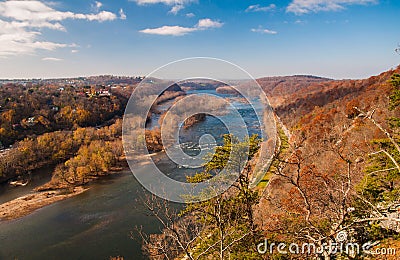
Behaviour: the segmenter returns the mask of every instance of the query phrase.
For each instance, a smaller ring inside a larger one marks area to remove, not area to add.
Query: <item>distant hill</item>
[[[357,80],[334,80],[311,76],[300,76],[280,77],[262,78],[257,80],[267,95],[271,104],[278,115],[287,122],[288,126],[294,126],[296,121],[310,113],[315,113],[315,108],[330,108],[334,107],[344,113],[350,113],[346,111],[346,107],[351,102],[367,109],[373,106],[387,106],[387,95],[391,88],[386,85],[392,74],[400,72],[400,67],[395,70],[391,70],[383,73],[377,76],[373,76],[367,79]]]
[[[223,83],[211,80],[189,80],[187,81],[179,82],[179,84],[183,90],[187,91],[188,90],[212,90],[217,88],[221,86],[227,86]]]
[[[261,78],[257,79],[257,81],[263,89],[268,96],[270,97],[270,101],[273,106],[277,106],[283,102],[291,95],[299,91],[303,91],[313,85],[318,92],[318,83],[329,82],[334,80],[331,79],[313,76],[308,76],[296,75],[294,76],[268,77]]]

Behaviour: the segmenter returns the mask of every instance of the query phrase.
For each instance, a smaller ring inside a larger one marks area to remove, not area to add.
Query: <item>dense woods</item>
[[[288,149],[277,153],[275,160],[275,169],[258,206],[258,223],[262,223],[265,236],[270,242],[303,243],[313,243],[318,247],[337,242],[338,235],[345,232],[348,242],[357,243],[359,247],[379,240],[384,244],[398,245],[399,219],[398,213],[399,201],[398,191],[399,161],[399,131],[397,122],[400,115],[396,102],[399,88],[398,79],[399,68],[365,80],[333,81],[313,83],[289,94],[292,98],[284,101],[278,95],[275,109],[277,114],[291,131]],[[371,257],[368,250],[374,250],[372,246],[367,250],[338,252],[327,251],[319,253],[305,252],[287,254],[284,258],[292,259],[316,256],[323,259],[334,259],[341,257],[347,259]],[[284,257],[275,250],[274,256]]]
[[[0,157],[0,180],[7,180],[19,176],[23,177],[33,170],[48,165],[62,163],[71,158],[75,158],[75,163],[90,166],[87,162],[91,159],[91,163],[100,164],[105,161],[101,154],[107,151],[113,154],[116,159],[122,156],[122,142],[120,138],[122,133],[122,122],[119,118],[114,124],[98,129],[90,127],[86,128],[79,128],[73,131],[57,131],[45,134],[35,137],[30,137],[16,143],[13,148],[3,156]],[[75,174],[76,168],[72,168],[72,163],[65,163],[64,166],[72,169],[64,174]],[[115,159],[107,163],[110,167],[116,164]],[[98,151],[95,150],[95,144],[104,150]],[[94,153],[98,153],[100,157],[92,157]],[[101,169],[109,169],[104,167]]]
[[[43,86],[34,86],[6,84],[0,87],[0,145],[7,147],[16,141],[32,135],[38,135],[59,130],[71,130],[81,127],[95,126],[103,124],[115,117],[121,117],[124,111],[127,101],[127,95],[117,89],[112,90],[108,87],[100,86],[89,86],[79,87],[65,86],[61,87],[49,85]]]
[[[70,86],[66,85],[62,87],[50,85],[24,85],[6,84],[0,87],[1,100],[0,101],[0,149],[13,144],[13,149],[5,150],[0,156],[0,182],[4,182],[17,177],[23,179],[28,178],[31,171],[47,165],[57,165],[52,181],[40,189],[51,189],[84,184],[98,176],[106,174],[122,164],[124,160],[121,135],[122,135],[122,116],[134,86],[122,87],[107,87],[103,85],[81,86]],[[162,150],[161,137],[159,130],[155,129],[146,131],[146,139],[150,151],[155,152]],[[178,85],[174,85],[160,95],[155,104],[154,111],[157,111],[157,105],[185,94]]]

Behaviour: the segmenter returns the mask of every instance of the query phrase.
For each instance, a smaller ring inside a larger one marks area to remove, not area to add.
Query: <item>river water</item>
[[[146,232],[159,232],[158,225],[154,219],[146,216],[143,207],[135,198],[142,196],[144,192],[141,187],[130,172],[126,171],[117,176],[113,176],[91,186],[90,190],[73,198],[53,204],[41,209],[26,217],[14,221],[0,222],[0,259],[107,259],[111,256],[123,255],[127,259],[141,259],[140,243],[130,238],[130,231],[134,230],[135,225],[143,225]]]
[[[119,174],[108,177],[90,185],[90,189],[86,192],[77,196],[51,205],[38,210],[27,216],[16,220],[0,222],[0,259],[108,259],[112,256],[122,256],[126,259],[147,259],[142,254],[140,241],[131,238],[131,232],[137,226],[143,226],[145,233],[160,233],[159,223],[152,217],[148,215],[139,199],[146,193],[128,169]],[[182,134],[186,146],[195,149],[196,138],[205,133],[212,134],[220,143],[222,134],[226,133],[226,127],[217,119],[210,116],[204,121],[196,125]],[[171,177],[178,180],[183,180],[186,174],[194,173],[194,170],[177,167],[171,163],[157,165]],[[258,125],[253,123],[257,120],[248,105],[237,103],[240,113],[248,124],[251,133],[258,133]],[[7,201],[27,193],[26,189],[5,190],[3,186],[0,195],[0,202]],[[40,178],[38,182],[34,182],[38,185],[46,179]],[[45,177],[50,175],[46,172]]]

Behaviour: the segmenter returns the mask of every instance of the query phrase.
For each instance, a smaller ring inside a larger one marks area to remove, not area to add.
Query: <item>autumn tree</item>
[[[203,191],[216,193],[214,198],[201,202],[188,204],[179,214],[172,214],[167,202],[160,203],[146,203],[147,208],[160,222],[164,229],[162,235],[143,236],[146,252],[152,258],[157,259],[174,258],[183,254],[189,259],[240,259],[253,258],[257,256],[256,242],[261,236],[254,222],[253,206],[258,202],[258,193],[249,189],[249,168],[245,167],[244,171],[238,172],[239,178],[226,192],[220,194],[215,190]],[[187,178],[188,182],[195,183],[206,181],[212,181],[212,177],[217,175],[225,169],[231,172],[237,171],[247,165],[248,161],[252,159],[258,151],[261,140],[255,135],[246,140],[242,141],[231,135],[225,135],[223,145],[217,147],[211,159],[204,167],[205,171]]]

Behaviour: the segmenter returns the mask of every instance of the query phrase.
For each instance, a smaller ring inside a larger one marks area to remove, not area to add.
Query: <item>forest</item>
[[[100,177],[122,169],[127,166],[123,150],[122,139],[122,118],[129,98],[136,85],[121,87],[113,87],[102,85],[81,86],[31,85],[18,85],[9,83],[0,87],[0,94],[2,98],[0,108],[0,148],[6,148],[12,145],[12,149],[4,149],[0,156],[0,183],[15,179],[28,180],[32,171],[36,170],[48,165],[56,165],[51,182],[36,190],[59,189],[66,189],[85,184]],[[186,93],[176,84],[160,94],[149,114],[149,119],[152,113],[161,113],[157,107],[167,101],[177,99]],[[159,128],[146,130],[145,138],[150,151],[157,152],[163,150]]]
[[[61,87],[54,85],[20,85],[8,83],[0,86],[0,144],[1,148],[13,147],[3,151],[0,157],[0,182],[5,182],[15,178],[24,179],[29,179],[32,171],[48,165],[57,165],[53,179],[64,177],[63,181],[70,184],[84,184],[89,178],[109,171],[123,160],[121,136],[122,132],[122,118],[132,87],[112,88],[101,85],[83,86],[79,87],[66,85]],[[73,180],[57,174],[60,168],[67,169]],[[66,185],[53,182],[46,187],[58,188]],[[82,173],[83,168],[88,168],[86,172]],[[93,157],[99,153],[102,157]],[[112,153],[112,159],[106,156]],[[91,161],[90,166],[86,163]]]
[[[7,147],[13,144],[15,141],[22,140],[26,137],[61,130],[71,130],[81,127],[95,126],[106,124],[110,120],[122,116],[129,96],[128,88],[125,90],[111,89],[104,86],[85,86],[81,87],[65,86],[61,87],[49,85],[39,86],[27,86],[11,84],[6,84],[0,87],[0,146]]]

